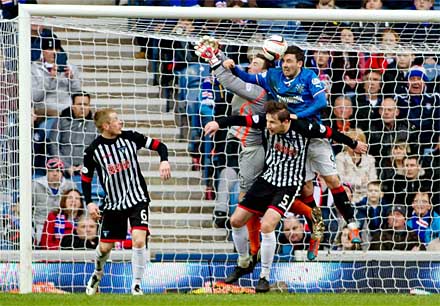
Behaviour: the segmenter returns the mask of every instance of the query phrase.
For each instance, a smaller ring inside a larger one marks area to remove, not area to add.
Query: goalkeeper
[[[282,57],[282,64],[280,68],[271,68],[265,73],[260,73],[255,75],[249,74],[234,66],[231,71],[245,82],[259,85],[263,88],[276,100],[287,104],[289,110],[294,117],[300,119],[304,118],[313,121],[321,122],[320,111],[327,106],[325,87],[313,71],[303,67],[304,59],[304,52],[299,48],[295,46],[289,46]],[[354,210],[340,181],[336,168],[335,160],[330,143],[325,139],[312,139],[308,148],[306,170],[306,183],[302,191],[302,199],[305,203],[314,208],[316,205],[313,195],[313,186],[312,181],[318,172],[323,177],[333,196],[335,205],[346,221],[350,230],[350,238],[352,242],[359,246],[361,242],[358,226],[354,216]]]
[[[231,60],[226,58],[223,53],[219,50],[217,41],[213,38],[204,36],[196,48],[196,54],[209,61],[218,80],[225,88],[231,91],[235,94],[232,100],[232,115],[260,115],[265,113],[264,106],[268,99],[267,91],[258,85],[247,83],[237,77],[227,68],[235,63]],[[229,130],[229,137],[234,137],[239,139],[241,143],[241,149],[239,158],[240,180],[240,201],[249,189],[262,172],[264,167],[264,148],[262,142],[262,134],[261,130],[250,127],[246,127],[232,126]],[[249,261],[243,264],[245,268],[237,270],[226,278],[225,283],[232,283],[237,281],[241,276],[252,272],[257,261],[257,256],[260,246],[260,221],[258,216],[254,215],[247,223],[248,232],[250,244],[250,252],[252,256]],[[320,239],[322,236],[324,228],[320,209],[317,206],[313,211],[313,220],[308,219],[309,226],[313,230],[315,239],[311,239],[309,259],[315,259]],[[274,64],[261,54],[257,54],[252,60],[247,71],[252,74],[263,73]],[[215,218],[226,217],[227,207],[216,207]],[[320,225],[314,227],[314,223]]]

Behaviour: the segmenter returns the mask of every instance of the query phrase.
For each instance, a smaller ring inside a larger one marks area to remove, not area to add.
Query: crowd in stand
[[[320,49],[306,51],[305,67],[314,70],[327,89],[329,103],[324,123],[370,145],[369,154],[359,155],[341,144],[333,143],[338,172],[346,190],[350,195],[362,233],[363,248],[374,250],[423,250],[440,237],[440,160],[440,68],[438,54],[416,54],[412,51],[379,53],[360,51],[329,51]],[[86,216],[79,180],[84,148],[98,135],[92,119],[90,94],[82,90],[79,69],[71,64],[67,65],[67,57],[57,36],[51,31],[38,26],[32,26],[32,93],[34,117],[33,136],[33,163],[34,167],[33,198],[34,245],[46,249],[96,248],[98,224]],[[238,155],[241,140],[217,133],[214,140],[202,135],[202,128],[208,121],[230,114],[231,95],[210,72],[209,66],[199,61],[192,42],[169,39],[137,39],[142,48],[136,57],[152,60],[156,86],[160,86],[163,97],[170,101],[177,101],[174,111],[187,118],[189,129],[189,149],[193,163],[193,170],[202,171],[202,182],[206,188],[205,200],[216,200],[216,210],[228,208],[230,214],[238,200],[237,187],[231,181],[238,182]],[[422,32],[437,40],[440,35],[440,24],[427,23],[414,27],[386,24],[336,23],[325,22],[318,24],[301,23],[300,27],[307,36],[296,35],[295,39],[306,41],[336,42],[348,46],[361,42],[370,41],[393,47],[411,39],[423,39]],[[167,5],[171,6],[260,7],[335,9],[339,8],[388,9],[434,9],[434,0],[389,1],[383,0],[344,1],[322,0],[317,1],[199,0],[176,1],[132,0],[127,5]],[[318,176],[315,181],[316,198],[322,209],[327,229],[322,247],[340,250],[347,250],[355,248],[347,238],[347,226],[334,208],[332,196]],[[280,253],[289,254],[292,249],[305,249],[311,236],[308,227],[301,218],[292,215],[285,218],[279,230]],[[19,211],[16,198],[3,212],[4,227],[9,228],[7,240],[1,238],[0,248],[12,248],[18,241],[17,227]],[[245,65],[253,59],[255,51],[245,47],[223,46],[223,51],[237,62]],[[177,20],[173,31],[178,35],[188,35],[194,31],[193,20]],[[253,21],[235,20],[228,23],[231,27],[255,29]],[[215,226],[228,227],[224,219],[214,218]],[[8,18],[9,7],[3,6],[4,17]],[[320,27],[322,32],[313,31],[314,27]],[[96,189],[93,194],[98,197],[100,191]],[[214,31],[207,31],[212,35],[219,35]]]

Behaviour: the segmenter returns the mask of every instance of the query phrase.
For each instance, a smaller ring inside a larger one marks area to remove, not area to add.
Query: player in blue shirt
[[[236,67],[231,70],[241,79],[246,82],[260,85],[276,100],[287,104],[290,112],[297,118],[303,118],[320,121],[320,111],[327,106],[325,87],[321,82],[314,72],[303,67],[304,59],[304,52],[299,48],[295,46],[289,46],[284,54],[282,63],[280,68],[273,68],[264,73],[260,73],[255,75],[249,74]],[[314,208],[316,204],[313,197],[313,187],[312,180],[318,173],[322,176],[332,193],[334,200],[336,206],[348,224],[350,230],[350,237],[353,243],[360,244],[361,241],[357,224],[354,218],[354,210],[341,183],[337,171],[334,156],[330,144],[327,140],[315,139],[310,141],[307,155],[306,176],[306,183],[302,192],[302,201]]]

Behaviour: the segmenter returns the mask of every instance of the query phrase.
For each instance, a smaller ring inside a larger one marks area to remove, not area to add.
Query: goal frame
[[[32,163],[30,158],[32,149],[31,126],[31,46],[30,42],[31,32],[31,18],[35,16],[86,17],[176,18],[205,19],[230,19],[277,20],[318,21],[324,20],[341,21],[374,21],[379,22],[383,21],[400,22],[440,22],[440,11],[379,10],[349,10],[345,9],[331,10],[291,9],[245,8],[238,9],[230,8],[183,7],[171,10],[167,7],[137,7],[70,5],[44,5],[20,4],[18,20],[19,33],[18,37],[19,47],[19,68],[18,72],[19,84],[19,177],[20,213],[20,250],[19,281],[20,293],[32,293],[32,238],[29,234],[32,230],[32,196],[30,191],[32,184]]]

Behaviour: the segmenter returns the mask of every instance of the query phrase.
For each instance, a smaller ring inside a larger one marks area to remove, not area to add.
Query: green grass
[[[347,306],[352,305],[359,306],[368,305],[389,306],[396,305],[400,306],[433,305],[438,305],[440,300],[440,295],[420,296],[412,296],[405,294],[299,294],[273,293],[257,295],[202,295],[180,294],[149,294],[142,296],[134,297],[130,295],[110,294],[102,294],[91,297],[89,297],[84,294],[70,294],[66,295],[48,294],[32,294],[24,295],[0,293],[0,306],[17,306],[21,305],[32,306],[54,305],[59,306],[84,306],[82,305],[104,306],[117,305],[122,306],[139,305],[146,306],[150,305],[159,306],[186,306],[184,305],[196,306],[200,305],[205,306],[218,305],[243,306],[252,305],[267,306],[271,305],[282,306],[298,305],[305,306],[313,305],[322,306]]]

